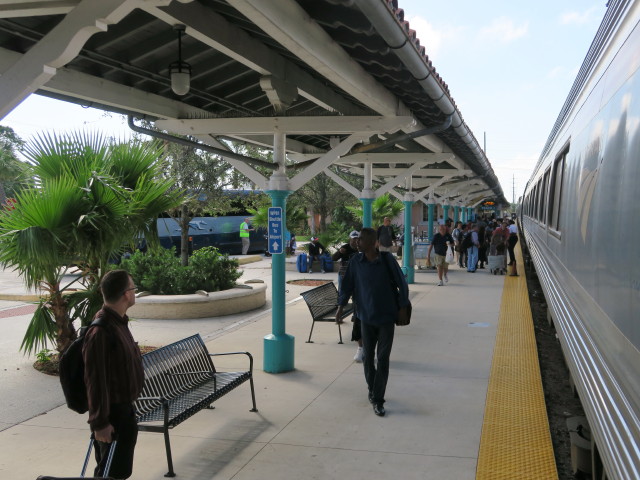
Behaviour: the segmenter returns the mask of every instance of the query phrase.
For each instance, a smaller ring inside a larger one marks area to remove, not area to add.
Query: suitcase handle
[[[108,478],[116,447],[117,443],[117,434],[111,444],[107,458],[107,460],[103,474],[103,478]],[[94,443],[95,437],[94,433],[92,431],[90,438],[89,446],[80,476],[85,477],[86,470],[88,465]]]

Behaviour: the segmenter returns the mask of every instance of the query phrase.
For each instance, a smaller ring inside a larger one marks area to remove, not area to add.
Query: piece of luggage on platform
[[[83,480],[112,479],[108,476],[110,470],[113,457],[117,444],[117,440],[112,441],[109,451],[105,468],[105,477],[85,477],[85,473],[89,462],[90,461],[94,437],[92,433],[90,440],[89,445],[82,470],[79,477],[67,477],[43,476],[39,476],[36,480]]]
[[[308,264],[308,257],[306,253],[301,253],[298,257],[296,261],[297,271],[300,273],[305,273],[307,272]]]
[[[326,254],[321,257],[321,264],[322,262],[321,268],[326,272],[333,272],[333,261],[331,257],[327,254]]]
[[[491,273],[495,275],[499,273],[502,275],[506,274],[506,255],[488,255],[488,267]]]

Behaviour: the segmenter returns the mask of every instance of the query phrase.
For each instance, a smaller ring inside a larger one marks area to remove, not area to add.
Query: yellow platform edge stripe
[[[476,480],[557,480],[558,478],[541,379],[533,321],[529,302],[520,244],[516,244],[516,256],[520,277],[506,276],[502,298],[487,394],[476,472]]]

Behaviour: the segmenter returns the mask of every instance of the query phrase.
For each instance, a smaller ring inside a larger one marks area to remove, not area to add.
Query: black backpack
[[[61,356],[59,363],[59,378],[68,408],[78,413],[83,414],[88,411],[88,401],[84,376],[84,361],[82,352],[85,336],[89,328],[96,326],[106,326],[102,316],[99,316],[88,326],[79,329],[78,336]]]
[[[472,232],[466,232],[463,236],[461,244],[463,249],[466,250],[471,247],[473,246],[472,236]]]

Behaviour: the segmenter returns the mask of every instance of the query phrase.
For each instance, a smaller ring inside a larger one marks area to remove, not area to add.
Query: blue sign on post
[[[284,239],[283,228],[282,207],[269,207],[268,212],[268,251],[272,254],[282,254],[284,251]]]

